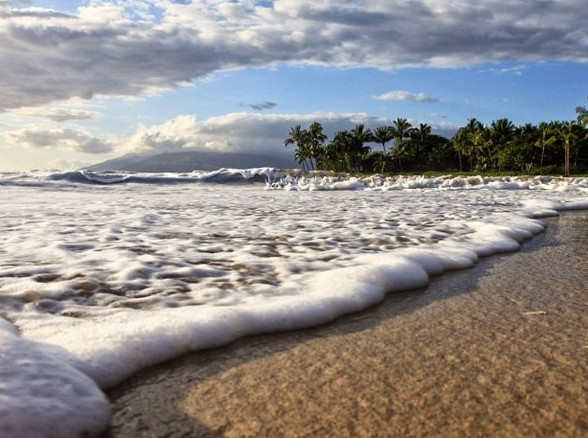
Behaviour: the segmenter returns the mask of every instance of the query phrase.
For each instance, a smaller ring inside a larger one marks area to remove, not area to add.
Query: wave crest
[[[85,170],[61,172],[42,172],[36,171],[18,174],[12,173],[6,173],[0,174],[0,185],[32,186],[54,185],[59,182],[64,183],[94,185],[143,184],[174,184],[207,183],[262,183],[271,182],[281,174],[279,170],[271,168],[234,169],[222,168],[214,171],[195,171],[188,173],[144,173],[122,172],[93,172]]]

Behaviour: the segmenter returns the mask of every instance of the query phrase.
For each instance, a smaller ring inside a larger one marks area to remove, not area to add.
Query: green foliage
[[[323,145],[327,138],[320,123],[315,122],[310,125],[308,129],[302,129],[300,125],[297,125],[289,131],[289,136],[284,143],[286,147],[295,144],[297,148],[294,154],[297,163],[303,165],[303,168],[314,169],[317,167],[317,161],[321,158]]]
[[[386,154],[386,149],[385,145],[389,142],[394,139],[395,134],[392,128],[388,126],[377,127],[373,134],[373,141],[377,143],[382,145],[383,151]]]
[[[396,118],[391,126],[377,127],[373,132],[360,123],[350,130],[337,132],[330,143],[319,122],[315,122],[305,129],[298,125],[291,129],[284,145],[296,145],[295,158],[306,169],[323,169],[341,172],[364,173],[388,173],[399,172],[406,173],[426,171],[451,172],[471,172],[489,174],[508,174],[519,173],[530,174],[579,173],[588,171],[588,120],[586,110],[582,108],[583,112],[577,109],[578,121],[556,121],[516,126],[506,118],[495,120],[488,127],[473,117],[449,139],[433,134],[430,126],[424,123],[414,128],[406,119]],[[370,145],[379,144],[382,150],[373,151]],[[387,149],[385,145],[394,140],[393,148]]]

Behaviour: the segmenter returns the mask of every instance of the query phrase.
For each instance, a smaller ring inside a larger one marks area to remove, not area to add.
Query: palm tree
[[[463,172],[462,156],[467,156],[469,149],[468,145],[469,141],[467,133],[464,128],[460,128],[456,133],[452,139],[452,144],[454,149],[457,153],[459,162],[459,170]]]
[[[473,118],[469,120],[467,125],[459,129],[453,138],[452,141],[454,148],[458,154],[458,157],[460,165],[460,170],[462,170],[462,157],[469,157],[470,166],[470,170],[474,170],[474,161],[477,161],[477,151],[473,139],[474,135],[479,131],[485,129],[483,124],[476,119]]]
[[[566,177],[570,175],[570,150],[571,144],[575,142],[576,138],[576,131],[577,121],[567,121],[562,124],[562,128],[558,131],[564,143],[565,153],[565,165],[564,173]]]
[[[286,147],[290,145],[294,144],[298,147],[295,152],[295,158],[298,164],[302,164],[304,169],[308,168],[306,160],[310,157],[308,145],[308,131],[302,129],[300,125],[296,125],[295,127],[291,128],[289,132],[289,137],[283,142]]]
[[[323,133],[323,129],[322,125],[318,122],[313,122],[309,127],[306,134],[306,140],[309,151],[309,158],[312,166],[315,168],[319,158],[321,156],[322,150],[324,144],[328,137]]]
[[[347,167],[346,158],[346,154],[344,150],[344,145],[341,141],[341,137],[334,136],[336,137],[333,140],[323,148],[322,155],[321,165],[326,167],[327,169],[335,171],[345,171]]]
[[[508,141],[504,147],[500,148],[496,151],[498,170],[507,169],[525,170],[528,172],[534,167],[534,145],[538,142],[539,136],[538,128],[532,124],[528,123],[524,125],[515,127],[512,139]]]
[[[327,149],[334,157],[338,157],[337,160],[342,170],[350,171],[353,167],[353,150],[351,134],[347,131],[338,131]]]
[[[410,130],[412,126],[406,119],[402,118],[398,118],[394,120],[392,129],[395,141],[395,155],[398,160],[399,168],[401,168],[401,158],[407,153],[404,147],[404,139],[409,136]]]
[[[493,121],[490,128],[492,136],[500,145],[506,144],[507,141],[511,140],[515,130],[514,124],[510,120],[504,118]]]
[[[354,162],[356,170],[360,170],[361,164],[365,155],[369,152],[370,148],[364,145],[374,140],[371,131],[365,128],[364,124],[358,124],[350,131],[351,149],[352,157],[354,158]]]
[[[551,145],[557,141],[557,137],[553,134],[555,134],[550,126],[547,123],[543,122],[539,126],[540,138],[535,142],[535,146],[540,147],[542,151],[541,153],[540,168],[543,167],[545,147]]]
[[[466,131],[471,133],[483,128],[484,126],[482,123],[475,118],[470,118],[472,119],[469,119],[468,123],[465,127]]]
[[[471,134],[471,139],[474,149],[477,153],[478,158],[476,167],[478,167],[486,171],[495,158],[493,149],[494,143],[491,134],[491,130],[487,128],[482,128]]]
[[[350,132],[356,142],[362,146],[366,143],[373,141],[373,136],[370,129],[366,129],[364,124],[357,124]]]
[[[386,170],[386,167],[388,163],[389,155],[388,155],[384,152],[373,152],[372,155],[373,162],[374,164],[373,168],[375,169],[377,168],[379,173],[383,174]]]
[[[397,118],[393,123],[393,128],[392,126],[394,138],[396,139],[396,145],[399,146],[404,140],[404,138],[408,137],[410,129],[413,126],[406,119],[402,118]]]
[[[416,155],[417,159],[424,147],[426,139],[431,135],[432,130],[431,126],[425,123],[420,123],[418,127],[412,130],[412,136],[416,141]]]
[[[306,157],[304,151],[300,149],[297,149],[294,154],[294,157],[297,163],[297,164],[302,165],[304,170],[307,170],[308,164],[307,166]]]
[[[489,164],[493,167],[496,167],[496,159],[498,156],[500,151],[504,150],[514,138],[516,130],[514,124],[506,118],[502,118],[492,122],[490,128],[490,138],[493,143],[489,146],[492,150],[488,152],[487,156],[492,157]]]
[[[386,153],[386,149],[385,145],[394,138],[394,133],[392,128],[388,126],[384,126],[382,127],[378,127],[373,134],[373,141],[377,143],[382,145],[384,153]]]

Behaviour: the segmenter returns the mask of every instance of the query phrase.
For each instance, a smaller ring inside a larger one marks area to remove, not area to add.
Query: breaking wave
[[[85,170],[61,172],[49,172],[35,171],[23,173],[10,172],[0,173],[0,185],[8,186],[51,187],[75,184],[106,186],[129,184],[169,185],[180,184],[209,183],[220,184],[265,183],[267,190],[308,191],[357,190],[382,191],[416,189],[427,189],[456,190],[473,189],[508,190],[588,191],[588,177],[523,176],[505,177],[459,176],[448,175],[435,177],[419,176],[404,176],[400,175],[387,177],[377,175],[361,177],[356,177],[330,172],[314,171],[310,172],[293,169],[288,170],[264,167],[245,169],[223,168],[212,171],[195,170],[188,173],[172,173],[94,172]]]
[[[142,173],[120,172],[94,172],[83,170],[52,173],[35,171],[24,173],[0,173],[0,185],[25,186],[31,186],[35,187],[50,186],[61,183],[93,185],[147,184],[160,185],[200,183],[263,183],[273,181],[280,173],[277,169],[269,168],[235,169],[222,168],[214,171],[195,171],[188,173]]]

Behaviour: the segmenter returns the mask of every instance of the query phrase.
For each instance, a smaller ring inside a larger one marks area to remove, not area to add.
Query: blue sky
[[[523,0],[474,2],[362,0],[190,1],[153,0],[71,1],[54,0],[12,1],[0,1],[0,66],[0,171],[51,167],[68,168],[97,162],[127,153],[163,152],[193,148],[273,154],[286,153],[281,143],[291,125],[321,120],[329,134],[361,122],[374,127],[398,117],[431,124],[438,133],[448,135],[473,116],[487,123],[504,116],[519,124],[575,117],[574,107],[585,104],[588,93],[588,14],[582,0],[528,2]]]
[[[274,110],[289,113],[327,112],[365,112],[380,117],[406,117],[419,120],[447,120],[459,124],[474,116],[485,121],[507,117],[518,123],[575,117],[574,107],[584,103],[588,89],[588,65],[562,62],[550,62],[538,64],[497,64],[455,69],[433,69],[411,68],[389,71],[366,68],[342,69],[323,67],[307,67],[285,66],[273,69],[247,69],[214,75],[209,81],[197,82],[194,87],[178,89],[136,104],[144,117],[156,122],[162,117],[170,118],[179,113],[192,112],[206,117],[222,115],[228,112],[253,111],[247,104],[268,101],[278,103]],[[436,98],[441,102],[425,103],[406,101],[382,101],[373,98],[391,90],[408,90]],[[501,74],[500,69],[516,69]]]

